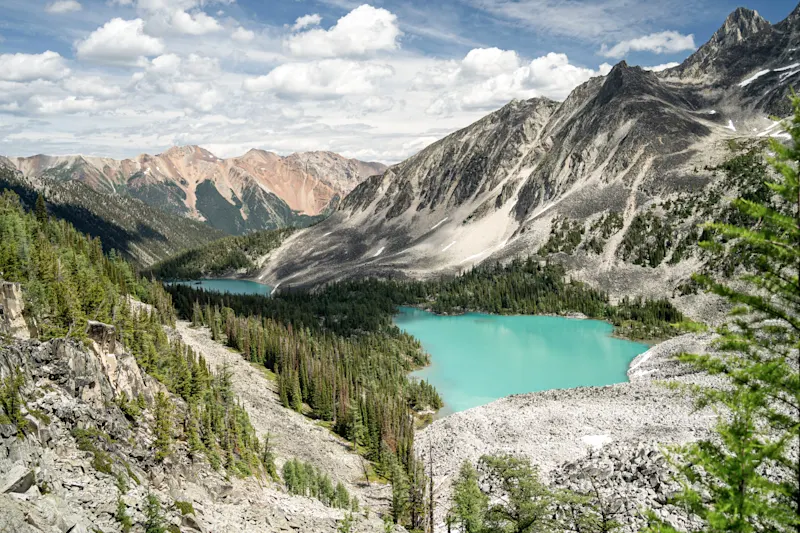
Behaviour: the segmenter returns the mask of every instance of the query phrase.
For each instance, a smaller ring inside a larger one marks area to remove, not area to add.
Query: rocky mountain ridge
[[[330,152],[298,153],[283,157],[271,152],[254,149],[239,157],[221,159],[199,146],[180,146],[156,155],[143,154],[133,159],[119,160],[81,155],[65,156],[36,155],[29,157],[3,158],[28,178],[50,178],[58,182],[78,181],[98,192],[110,195],[127,194],[163,211],[203,221],[229,234],[241,234],[249,231],[298,224],[308,224],[332,208],[364,178],[384,170],[385,165],[349,159]]]
[[[162,211],[128,195],[111,195],[98,192],[84,183],[76,181],[60,182],[46,176],[34,177],[25,177],[7,160],[0,159],[0,189],[10,190],[16,193],[28,209],[33,209],[40,193],[45,197],[49,212],[61,219],[69,222],[85,233],[101,239],[106,251],[115,250],[140,267],[144,267],[163,260],[184,249],[201,245],[226,236],[223,232],[214,229],[199,221]]]
[[[675,210],[679,199],[693,207],[704,203],[712,188],[721,184],[724,163],[762,145],[765,140],[786,135],[770,116],[787,114],[789,87],[800,79],[796,49],[800,44],[800,23],[796,10],[785,20],[772,26],[752,10],[740,9],[731,14],[711,40],[679,66],[656,74],[621,62],[605,77],[596,77],[576,88],[562,103],[539,99],[516,101],[432,145],[416,155],[357,186],[328,220],[294,235],[272,255],[256,279],[275,285],[310,285],[347,277],[371,275],[421,278],[460,271],[478,263],[532,255],[559,255],[577,277],[609,290],[613,296],[650,291],[667,295],[701,265],[697,257],[676,249],[699,223],[715,213],[692,207],[667,239],[653,230],[666,211]],[[656,240],[666,253],[646,262],[639,259]],[[570,234],[577,246],[559,246],[560,233]],[[735,188],[728,188],[715,205],[720,210]]]

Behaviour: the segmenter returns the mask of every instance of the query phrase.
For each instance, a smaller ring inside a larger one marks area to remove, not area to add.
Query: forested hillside
[[[80,231],[102,240],[103,249],[107,252],[115,250],[138,267],[142,268],[167,258],[181,250],[222,238],[225,234],[198,221],[167,213],[129,196],[102,194],[79,182],[58,183],[44,178],[35,183],[24,178],[12,169],[0,164],[0,189],[13,190],[28,209],[32,209],[39,195],[43,195],[47,202],[47,209],[53,215],[70,223]]]
[[[290,235],[294,232],[295,228],[283,228],[283,229],[259,231],[242,236],[235,236],[219,239],[204,245],[189,249],[154,265],[145,273],[163,279],[179,279],[184,280],[220,276],[240,270],[250,271],[256,267],[256,260],[278,246]]]
[[[235,474],[248,475],[262,470],[263,449],[250,424],[247,413],[238,405],[225,373],[214,375],[201,357],[178,341],[170,341],[162,326],[174,324],[175,314],[170,297],[157,282],[150,282],[138,276],[130,265],[116,254],[104,255],[100,240],[83,235],[67,222],[50,218],[40,202],[34,214],[25,212],[16,194],[7,190],[0,197],[0,271],[3,280],[21,283],[24,288],[26,319],[42,341],[61,337],[85,339],[89,320],[113,324],[123,345],[134,355],[139,366],[162,383],[184,402],[178,403],[166,396],[159,397],[153,405],[147,405],[142,398],[119,397],[120,408],[135,422],[144,409],[151,410],[156,420],[156,438],[153,451],[157,459],[162,460],[171,454],[173,439],[184,440],[190,454],[202,454],[215,467],[223,466]],[[98,455],[97,465],[109,463],[102,446],[107,446],[97,434],[89,432],[80,436],[85,442],[84,447]],[[152,310],[130,304],[130,297],[149,303]]]

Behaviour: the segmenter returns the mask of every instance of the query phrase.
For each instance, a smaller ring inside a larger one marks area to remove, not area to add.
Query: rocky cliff
[[[15,157],[6,159],[27,178],[47,177],[61,182],[72,181],[83,183],[97,192],[110,195],[126,194],[164,211],[204,221],[213,227],[232,234],[296,224],[307,224],[316,216],[336,207],[338,201],[369,175],[380,173],[385,169],[384,165],[348,159],[330,152],[310,152],[283,157],[261,150],[251,150],[242,156],[222,160],[199,146],[174,147],[158,155],[143,154],[133,159],[118,160],[86,156],[47,156]]]
[[[0,415],[0,529],[3,533],[73,533],[142,531],[157,501],[158,513],[168,531],[215,533],[312,531],[334,533],[346,512],[330,508],[314,499],[288,495],[278,484],[260,477],[235,478],[211,467],[204,459],[189,456],[185,443],[176,441],[170,456],[158,462],[151,449],[155,438],[152,404],[158,393],[168,394],[164,386],[144,372],[118,342],[112,325],[89,323],[87,344],[61,339],[46,342],[18,340],[0,347],[0,375],[4,400]],[[334,469],[348,452],[312,422],[295,422],[291,434],[274,412],[282,407],[266,409],[263,403],[274,394],[262,384],[260,391],[249,391],[248,402],[257,402],[258,431],[270,432],[278,443],[279,467],[288,447],[285,439],[302,435],[302,457],[310,455],[326,470]],[[355,512],[355,526],[366,531],[383,530],[380,518]],[[19,379],[18,417],[7,411],[15,378]],[[120,397],[137,398],[145,408],[136,416],[120,402]],[[365,489],[350,485],[373,510],[383,509],[383,500],[370,500]],[[353,484],[350,470],[339,470],[334,478]],[[187,409],[178,397],[170,397],[180,411]],[[327,449],[325,458],[318,456],[320,447]],[[131,522],[125,527],[123,513]],[[219,349],[240,361],[239,356]]]

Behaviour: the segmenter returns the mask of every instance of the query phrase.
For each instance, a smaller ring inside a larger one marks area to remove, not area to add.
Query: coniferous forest
[[[174,324],[176,315],[169,296],[159,283],[149,281],[137,275],[132,266],[113,252],[104,256],[100,240],[87,237],[76,230],[69,223],[51,218],[41,196],[33,213],[26,213],[15,193],[7,191],[0,196],[0,274],[4,280],[23,283],[28,323],[35,325],[40,340],[64,337],[84,340],[89,319],[115,325],[119,339],[146,372],[160,381],[184,403],[175,402],[161,394],[151,406],[141,398],[117,398],[118,404],[132,423],[140,423],[142,410],[149,409],[155,418],[153,452],[157,460],[168,457],[176,440],[182,440],[191,455],[202,455],[216,468],[223,467],[237,475],[249,475],[271,467],[261,460],[268,456],[255,434],[247,413],[236,401],[227,372],[213,373],[201,356],[177,341],[169,341],[163,327]],[[82,446],[100,456],[96,445],[97,435],[80,434]],[[151,305],[132,306],[131,297]],[[106,461],[96,459],[95,464],[104,465]]]

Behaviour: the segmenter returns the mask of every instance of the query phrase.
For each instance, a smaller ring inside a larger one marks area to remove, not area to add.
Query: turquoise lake
[[[600,386],[628,381],[626,372],[633,357],[649,349],[647,345],[611,337],[613,327],[606,322],[545,316],[502,316],[473,313],[455,316],[441,316],[414,308],[402,307],[394,319],[397,326],[419,339],[431,357],[431,365],[413,374],[427,380],[437,388],[445,403],[442,414],[461,411],[513,394],[582,386]]]
[[[203,280],[181,281],[176,281],[172,283],[188,285],[198,289],[234,294],[258,294],[268,296],[273,288],[270,286],[247,280],[223,279],[201,279]]]

